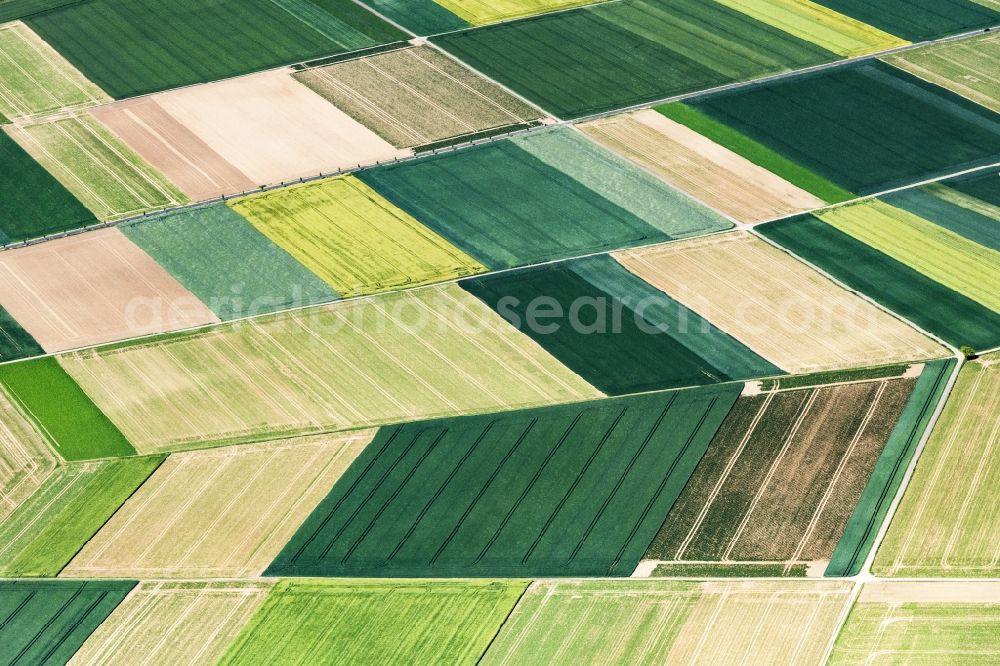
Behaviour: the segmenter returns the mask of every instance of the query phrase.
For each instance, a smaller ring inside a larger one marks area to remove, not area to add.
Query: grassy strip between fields
[[[431,152],[435,150],[494,136],[539,126],[543,123],[537,121],[521,123],[502,126],[491,128],[476,132],[457,136],[430,143],[417,146],[413,149],[416,154]]]
[[[695,563],[680,562],[658,564],[651,575],[653,577],[683,577],[687,578],[724,577],[742,578],[749,577],[807,577],[807,567],[805,563],[795,564],[786,571],[786,563],[754,563],[744,562],[728,564],[724,563]]]
[[[881,366],[862,368],[828,371],[799,375],[766,379],[761,382],[761,388],[765,391],[819,386],[838,383],[895,377],[902,375],[910,365],[904,363]]]

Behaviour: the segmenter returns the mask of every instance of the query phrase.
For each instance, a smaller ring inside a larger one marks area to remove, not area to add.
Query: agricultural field
[[[1000,208],[940,183],[934,183],[919,188],[900,191],[880,197],[881,201],[897,209],[902,209],[977,244],[995,251],[1000,251]]]
[[[159,208],[178,205],[188,201],[185,196],[109,131],[85,113],[79,115],[43,120],[33,124],[14,124],[6,130],[39,164],[44,167],[101,220],[120,218]]]
[[[266,575],[416,577],[630,575],[743,386],[734,384],[586,403],[384,427],[269,567]]]
[[[628,2],[608,2],[576,10],[435,37],[431,41],[556,116],[569,119],[661,99],[729,83],[837,60],[837,54],[718,3],[698,0],[632,0]]]
[[[506,268],[695,235],[728,228],[731,223],[635,166],[570,129],[559,129],[356,173],[360,180],[489,268]]]
[[[101,624],[136,584],[129,581],[19,581],[0,581],[0,616],[5,620],[0,626],[0,661],[10,664],[25,663],[66,663],[94,630]]]
[[[137,663],[187,664],[202,663],[217,663],[231,643],[261,605],[272,587],[272,583],[263,581],[194,583],[193,582],[140,582],[83,644],[68,663],[72,666],[130,666]]]
[[[439,4],[472,25],[479,25],[584,5],[592,4],[596,0],[497,0],[493,1],[481,0],[434,0]]]
[[[35,340],[4,308],[0,305],[0,361],[6,361],[29,357],[43,354],[44,352]]]
[[[1000,179],[996,168],[970,175],[961,176],[943,181],[950,187],[978,200],[980,205],[988,204],[994,207],[1000,207]]]
[[[716,582],[634,581],[541,581],[531,585],[481,662],[485,666],[531,663],[664,663],[749,663],[804,664],[820,663],[826,645],[849,598],[850,585],[836,582],[772,581]]]
[[[541,113],[494,83],[475,73],[429,46],[417,46],[297,72],[293,77],[398,148],[410,148],[454,137],[512,125],[520,125],[540,119]]]
[[[48,443],[32,422],[20,413],[10,396],[0,384],[0,523],[4,520],[37,490],[53,472],[58,462],[56,455]]]
[[[40,488],[0,524],[0,577],[55,577],[63,568],[139,486],[143,483],[162,461],[162,457],[134,457],[99,462],[73,463],[59,466]]]
[[[880,576],[997,577],[1000,573],[1000,543],[995,536],[1000,530],[1000,516],[995,491],[1000,468],[996,453],[1000,438],[1000,352],[964,364],[958,381],[933,432],[876,558],[874,570]]]
[[[931,2],[914,2],[910,0],[880,0],[874,3],[867,0],[812,0],[819,4],[911,41],[916,42],[1000,25],[1000,7],[995,0],[935,0]]]
[[[485,271],[486,267],[426,227],[354,176],[343,176],[233,200],[228,204],[261,232],[340,294],[346,297],[417,286],[461,277]]]
[[[676,301],[641,280],[608,255],[598,256],[530,269],[463,280],[460,284],[590,383],[609,395],[783,374],[781,370]],[[537,316],[539,303],[545,306],[543,317]]]
[[[881,582],[866,583],[838,637],[829,664],[835,665],[885,663],[902,664],[993,664],[1000,658],[1000,638],[996,630],[1000,620],[1000,587],[997,583],[932,581],[924,582]]]
[[[25,23],[94,83],[116,99],[225,78],[269,68],[374,46],[401,39],[404,34],[348,0],[293,0],[241,2],[237,0],[217,0],[207,3],[196,0],[87,0],[26,18]]]
[[[419,35],[428,35],[470,27],[468,23],[432,0],[362,0],[363,3],[398,24],[403,26]]]
[[[234,578],[259,576],[372,438],[373,431],[353,431],[347,434],[329,435],[171,455],[64,568],[60,575],[77,578]]]
[[[738,340],[764,358],[792,374],[914,360],[945,355],[945,349],[907,325],[837,285],[809,267],[763,241],[741,232],[618,253],[616,257],[626,268]]]
[[[629,114],[614,116],[585,124],[580,127],[586,134],[627,158],[646,168],[694,198],[742,222],[755,223],[825,206],[822,199],[798,187],[738,154],[652,109],[648,109]]]
[[[222,660],[222,664],[318,663],[324,661],[349,664],[426,663],[437,662],[473,666],[486,649],[524,590],[527,583],[516,581],[461,581],[439,582],[401,581],[280,581]]]
[[[32,336],[46,352],[55,352],[113,341],[218,322],[218,317],[116,228],[107,228],[0,253],[0,303]]]
[[[407,420],[596,398],[601,394],[469,294],[453,284],[276,315],[215,327],[207,331],[63,355],[58,360],[141,453],[261,440]]]

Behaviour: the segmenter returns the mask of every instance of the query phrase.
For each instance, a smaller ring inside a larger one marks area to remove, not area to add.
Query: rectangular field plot
[[[363,3],[394,22],[405,27],[419,35],[429,35],[469,27],[470,24],[432,0],[363,0]]]
[[[43,354],[43,350],[34,339],[4,308],[0,305],[0,361],[7,361],[30,357]]]
[[[263,602],[272,586],[271,582],[244,582],[190,583],[153,582],[139,583],[106,620],[91,635],[69,663],[73,666],[130,666],[140,663],[179,664],[216,663]]]
[[[268,68],[386,43],[400,38],[403,34],[348,0],[326,0],[322,3],[296,0],[241,2],[237,0],[218,0],[208,3],[196,0],[88,0],[25,19],[28,25],[90,79],[116,99],[229,77]]]
[[[12,513],[39,488],[53,472],[58,462],[55,453],[35,425],[19,412],[11,397],[0,384],[0,523]]]
[[[633,570],[743,386],[731,385],[404,425],[383,428],[268,569],[267,575],[414,577],[573,575],[628,576]]]
[[[1000,207],[1000,173],[995,169],[988,170],[965,176],[961,176],[944,181],[946,185],[963,193],[995,207]]]
[[[186,197],[159,173],[148,165],[113,134],[88,115],[83,114],[30,124],[15,125],[7,129],[12,137],[100,219],[105,220],[133,215],[149,210],[186,203]]]
[[[54,577],[156,468],[163,458],[145,457],[102,462],[76,463],[59,466],[40,488],[0,524],[0,577]]]
[[[2,253],[0,257],[0,304],[17,319],[48,353],[217,322],[219,318],[117,229],[107,228]]]
[[[480,663],[491,666],[537,663],[727,664],[732,663],[775,664],[819,664],[825,648],[849,597],[850,585],[830,582],[781,582],[607,581],[563,582],[533,582]]]
[[[1000,440],[1000,355],[996,353],[966,364],[925,449],[877,556],[874,569],[880,576],[997,577],[1000,573],[1000,508],[995,491],[1000,475],[997,453]]]
[[[472,25],[481,25],[489,23],[583,5],[593,4],[596,0],[435,0],[442,6]]]
[[[813,0],[818,3],[876,27],[914,42],[991,27],[1000,24],[1000,12],[993,10],[999,8],[994,0],[939,0],[914,2],[910,0],[881,0],[874,2],[867,0]]]
[[[745,158],[653,110],[649,109],[596,121],[581,126],[584,132],[620,154],[648,169],[694,198],[743,222],[758,222],[824,206],[824,201]]]
[[[172,455],[80,551],[60,575],[72,577],[159,578],[229,578],[259,576],[375,434],[371,431],[357,431],[341,435],[322,435],[257,445],[248,445]]]
[[[442,663],[470,666],[476,664],[524,590],[526,583],[515,581],[498,582],[280,581],[268,596],[263,605],[227,652],[221,664],[267,665],[279,662],[306,663],[334,662],[347,664]]]
[[[1000,251],[1000,207],[990,204],[939,182],[920,187],[904,190],[879,197],[879,200],[897,209],[903,209],[967,240],[994,251]],[[1000,177],[997,187],[1000,191]]]
[[[448,138],[536,120],[543,114],[501,88],[427,45],[393,51],[296,73],[295,78],[397,147],[404,148],[428,144]]]
[[[717,3],[698,0],[636,0],[629,2],[609,2],[581,9],[432,38],[436,44],[560,118],[575,118],[746,79],[836,60],[834,53]]]
[[[913,360],[945,355],[944,349],[914,329],[844,289],[787,254],[747,234],[735,233],[619,253],[618,259],[627,268],[747,346],[756,353],[792,374]]]
[[[229,205],[249,221],[260,231],[340,294],[346,297],[421,285],[469,275],[485,271],[486,267],[435,233],[353,176],[345,176],[232,200]]]
[[[601,394],[465,291],[452,285],[316,308],[216,327],[209,331],[138,344],[65,355],[59,361],[139,449],[145,452],[249,441],[431,417],[595,398]]]
[[[980,665],[995,664],[1000,658],[1000,587],[997,583],[932,581],[928,582],[882,582],[866,583],[837,639],[829,663],[836,666],[859,664],[951,664]]]
[[[101,90],[89,81],[57,52],[20,21],[0,26],[0,115],[12,120],[43,113],[96,104],[111,99]]]
[[[59,581],[20,581],[0,581],[0,616],[5,620],[0,626],[0,661],[7,664],[65,664],[88,637],[108,616],[136,584],[129,581],[93,581],[81,582]]]

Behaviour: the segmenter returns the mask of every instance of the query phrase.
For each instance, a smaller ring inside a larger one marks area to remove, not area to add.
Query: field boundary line
[[[850,615],[859,597],[865,583],[859,578],[855,578],[852,588],[841,612],[836,625],[833,630],[830,638],[819,663],[825,666],[829,663],[838,638],[846,625]]]
[[[502,621],[482,652],[476,660],[475,665],[479,666],[504,628],[509,623],[511,617],[515,611],[521,604],[528,591],[536,584],[536,581],[530,580],[524,586],[523,590]]]

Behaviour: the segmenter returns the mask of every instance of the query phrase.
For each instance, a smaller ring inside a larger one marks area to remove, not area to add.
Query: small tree
[[[964,356],[966,360],[973,360],[977,358],[977,354],[973,348],[967,345],[964,345],[959,348],[960,353]]]

